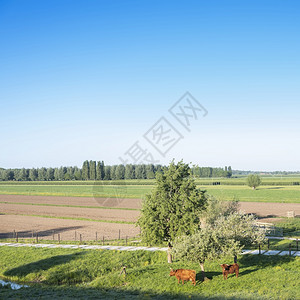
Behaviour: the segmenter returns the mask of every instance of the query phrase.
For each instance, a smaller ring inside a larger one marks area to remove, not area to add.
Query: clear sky
[[[106,164],[117,164],[136,141],[162,163],[167,163],[173,158],[205,166],[220,166],[231,165],[233,169],[254,170],[300,170],[300,121],[300,2],[296,0],[283,1],[213,1],[84,1],[64,0],[26,1],[0,0],[0,101],[1,113],[0,166],[5,168],[82,165],[83,160],[104,160]],[[182,137],[163,157],[143,136],[163,116],[175,127]],[[193,121],[188,132],[168,111],[186,91],[190,92],[209,113]]]

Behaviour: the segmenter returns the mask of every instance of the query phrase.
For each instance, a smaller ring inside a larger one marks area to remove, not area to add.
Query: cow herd
[[[196,272],[195,270],[187,269],[177,269],[175,270],[171,269],[169,275],[171,276],[175,276],[178,281],[178,285],[181,281],[183,285],[185,281],[191,281],[194,286],[196,285]],[[235,263],[231,265],[227,264],[222,264],[220,265],[222,269],[223,277],[224,280],[227,279],[228,274],[236,274],[237,278],[239,274],[239,264]]]

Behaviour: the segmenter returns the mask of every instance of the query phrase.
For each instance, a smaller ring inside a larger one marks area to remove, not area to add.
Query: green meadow
[[[0,250],[0,277],[5,280],[28,284],[31,287],[18,290],[11,290],[7,287],[0,288],[1,299],[53,299],[60,298],[69,299],[73,298],[80,299],[300,299],[299,285],[300,279],[300,259],[291,257],[246,255],[237,258],[240,265],[240,277],[229,275],[228,280],[223,280],[220,263],[231,263],[232,258],[226,258],[205,262],[206,274],[210,280],[202,282],[199,265],[175,260],[172,265],[167,263],[166,253],[141,251],[130,252],[99,250],[14,248],[2,246]],[[197,283],[195,287],[189,282],[178,284],[175,277],[169,277],[169,267],[176,268],[188,268],[195,269],[197,273]],[[123,265],[127,265],[127,275],[120,274]]]
[[[134,198],[145,198],[145,195],[150,193],[154,186],[154,181],[151,181],[146,184],[147,180],[139,181],[131,181],[115,182],[113,181],[108,183],[92,182],[68,182],[63,184],[60,182],[35,182],[28,182],[24,183],[16,182],[0,182],[0,194],[30,195],[47,196],[91,197]],[[212,180],[201,183],[197,180],[198,187],[205,190],[210,194],[222,200],[231,200],[235,199],[241,201],[266,202],[295,203],[300,203],[300,185],[293,185],[290,183],[295,182],[295,178],[285,178],[286,182],[291,184],[277,186],[268,179],[268,185],[262,185],[255,190],[253,190],[246,185],[236,184],[241,178],[232,179],[232,185],[228,184],[212,185]],[[216,181],[219,179],[212,179]]]

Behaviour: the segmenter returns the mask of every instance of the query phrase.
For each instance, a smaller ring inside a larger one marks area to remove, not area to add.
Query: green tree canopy
[[[250,174],[247,178],[247,182],[248,186],[252,188],[252,189],[256,189],[261,183],[261,179],[259,175],[254,174]]]
[[[173,240],[178,236],[191,234],[197,231],[200,227],[200,213],[206,202],[206,196],[205,192],[198,189],[192,177],[189,165],[182,162],[175,164],[173,161],[168,168],[164,168],[162,173],[158,173],[156,179],[156,185],[151,194],[146,196],[142,206],[142,212],[137,224],[141,227],[142,239],[148,243],[157,243],[169,240]]]
[[[236,256],[236,255],[240,254],[245,245],[264,243],[265,239],[265,230],[256,226],[256,221],[254,217],[246,215],[240,212],[233,212],[226,216],[222,215],[212,224],[210,224],[193,235],[178,237],[174,243],[173,252],[177,258],[199,263],[203,274],[203,279],[205,279],[204,261],[228,255]]]

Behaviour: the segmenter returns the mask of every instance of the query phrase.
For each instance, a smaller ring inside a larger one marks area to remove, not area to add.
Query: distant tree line
[[[233,175],[236,176],[242,175],[243,176],[253,174],[262,175],[279,176],[300,175],[300,171],[253,171],[247,170],[249,171],[237,170],[233,170]]]
[[[105,165],[103,161],[85,160],[81,168],[75,166],[73,167],[45,168],[46,167],[38,168],[6,169],[0,168],[0,181],[9,181],[13,180],[18,181],[57,181],[80,180],[112,180],[135,179],[154,179],[157,173],[162,171],[165,167],[161,165],[145,164],[129,164],[125,165],[121,164],[117,165]],[[211,177],[231,177],[232,173],[231,167],[220,168],[202,167],[196,166],[192,168],[192,173],[194,177],[208,178]]]
[[[209,178],[214,177],[212,178],[219,177],[225,177],[230,178],[232,175],[232,170],[231,166],[225,166],[225,169],[221,168],[203,167],[196,166],[192,168],[192,173],[195,177],[204,178]]]

